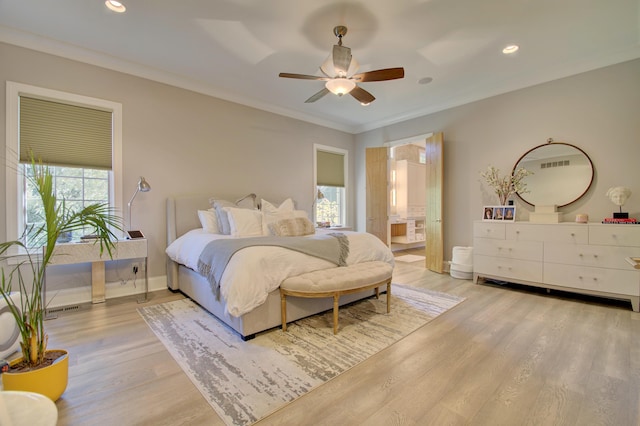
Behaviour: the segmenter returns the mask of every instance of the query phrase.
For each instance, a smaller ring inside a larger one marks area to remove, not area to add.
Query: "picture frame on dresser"
[[[515,221],[515,206],[508,205],[510,206],[484,206],[482,220],[485,221],[496,221],[500,222],[504,221],[513,222]]]

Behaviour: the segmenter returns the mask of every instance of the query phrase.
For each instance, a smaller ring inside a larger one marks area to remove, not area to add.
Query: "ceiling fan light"
[[[326,81],[325,87],[331,92],[336,95],[341,96],[347,94],[356,87],[356,83],[352,80],[344,78],[337,78]]]
[[[126,9],[125,5],[119,1],[115,0],[106,0],[105,3],[106,7],[111,10],[118,13],[123,13],[127,10]]]

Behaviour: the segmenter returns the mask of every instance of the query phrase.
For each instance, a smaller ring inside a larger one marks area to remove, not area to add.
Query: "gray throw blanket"
[[[244,248],[254,246],[277,246],[292,250],[323,259],[331,262],[338,266],[346,266],[346,260],[349,253],[349,244],[348,239],[343,233],[330,233],[328,234],[318,234],[311,237],[287,237],[271,236],[214,240],[206,245],[198,260],[198,272],[207,278],[215,295],[219,298],[219,284],[224,271],[231,257],[238,251]]]

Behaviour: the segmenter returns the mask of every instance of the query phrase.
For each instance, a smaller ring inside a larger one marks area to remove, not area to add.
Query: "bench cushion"
[[[341,291],[355,289],[387,280],[391,278],[393,268],[389,263],[378,261],[372,261],[356,264],[345,267],[338,267],[322,270],[315,271],[288,278],[282,282],[280,286],[283,290],[294,291],[302,293],[319,293],[335,291]]]

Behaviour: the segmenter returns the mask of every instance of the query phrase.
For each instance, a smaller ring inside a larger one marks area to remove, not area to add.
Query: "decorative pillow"
[[[270,235],[269,225],[283,219],[289,219],[294,217],[294,205],[293,200],[290,198],[280,204],[280,206],[276,207],[271,203],[263,199],[261,201],[263,220],[262,219],[263,227],[263,235]]]
[[[210,199],[209,202],[216,212],[219,231],[219,234],[230,235],[230,227],[229,220],[227,216],[227,212],[223,211],[225,207],[236,207],[235,203],[225,200]]]
[[[295,218],[285,219],[269,224],[269,230],[271,235],[280,236],[301,236],[313,234],[316,232],[313,224],[309,219],[302,217],[297,217]]]
[[[301,210],[294,210],[293,212],[293,216],[296,218],[305,218],[309,219],[309,215],[308,215],[307,211]]]
[[[257,210],[239,208],[225,207],[223,209],[227,214],[230,226],[230,235],[237,237],[263,236],[262,223],[262,216],[261,212]]]
[[[197,214],[200,221],[202,227],[206,232],[211,233],[219,234],[220,232],[218,225],[217,214],[214,208],[207,210],[198,210]]]
[[[285,211],[293,211],[295,207],[292,199],[288,198],[279,205],[281,206],[276,207],[271,203],[261,198],[261,208],[263,212],[271,213],[275,213]]]

